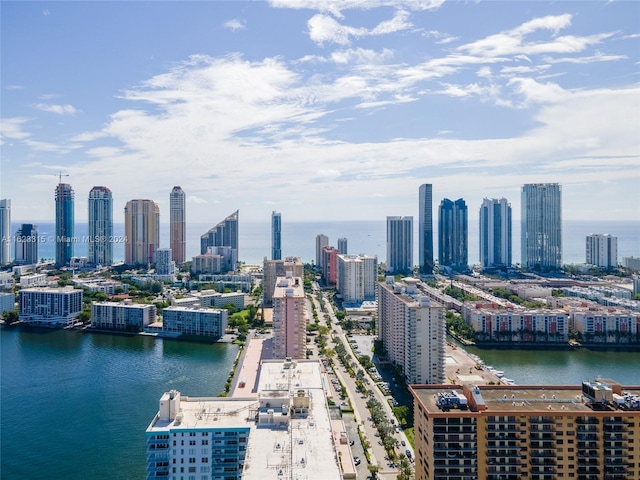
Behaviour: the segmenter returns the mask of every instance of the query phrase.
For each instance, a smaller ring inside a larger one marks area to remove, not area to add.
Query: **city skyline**
[[[205,2],[157,4],[150,8],[135,2],[48,3],[10,2],[3,4],[2,148],[0,198],[12,198],[12,216],[19,221],[38,223],[53,217],[54,202],[50,195],[56,172],[64,171],[75,190],[78,221],[86,221],[86,194],[95,183],[111,186],[116,206],[141,195],[139,175],[130,175],[131,169],[145,173],[145,198],[155,198],[162,212],[169,212],[165,178],[171,178],[189,193],[186,201],[193,220],[211,221],[215,211],[243,210],[248,221],[266,218],[275,208],[291,222],[306,219],[371,220],[392,215],[417,215],[413,190],[425,181],[434,185],[433,199],[464,197],[468,205],[480,205],[482,198],[508,198],[519,213],[519,184],[553,182],[562,184],[567,220],[587,220],[595,216],[615,220],[637,219],[640,215],[639,168],[638,48],[638,2],[527,2],[527,7],[509,2],[472,3],[431,1],[325,2],[274,0],[270,2]],[[169,39],[159,25],[183,25],[177,38]],[[130,18],[144,18],[133,29]],[[252,195],[235,195],[249,187]],[[84,49],[75,49],[81,37]]]

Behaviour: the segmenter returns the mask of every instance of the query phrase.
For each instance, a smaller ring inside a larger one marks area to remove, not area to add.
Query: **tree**
[[[7,325],[12,325],[18,322],[19,321],[19,317],[17,309],[13,309],[15,310],[5,311],[3,315],[3,318]]]

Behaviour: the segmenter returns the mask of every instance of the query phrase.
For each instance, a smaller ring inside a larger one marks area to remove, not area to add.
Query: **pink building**
[[[341,252],[333,246],[325,246],[322,250],[322,266],[323,278],[326,285],[335,285],[337,280],[337,256]]]
[[[302,277],[293,277],[289,271],[286,277],[277,277],[273,297],[273,358],[282,359],[289,357],[295,359],[306,359],[306,330],[305,297]]]

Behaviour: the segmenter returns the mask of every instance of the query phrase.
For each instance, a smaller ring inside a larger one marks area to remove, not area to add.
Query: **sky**
[[[0,2],[1,59],[0,96],[0,198],[12,199],[12,221],[54,221],[54,188],[60,179],[75,189],[75,221],[87,221],[87,197],[92,186],[103,185],[113,190],[115,222],[123,222],[124,203],[135,198],[151,198],[159,204],[162,222],[168,222],[169,192],[179,184],[187,195],[187,222],[217,223],[237,209],[242,220],[268,222],[274,209],[287,221],[383,220],[390,215],[418,215],[418,186],[432,183],[434,212],[443,198],[466,200],[470,220],[477,219],[482,198],[508,198],[516,220],[520,217],[520,193],[523,183],[561,183],[564,220],[640,220],[640,1],[574,1],[306,0],[154,2],[4,1]]]

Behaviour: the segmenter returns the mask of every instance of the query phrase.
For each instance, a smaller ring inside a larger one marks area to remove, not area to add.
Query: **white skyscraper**
[[[394,216],[387,216],[387,247],[386,270],[390,273],[410,273],[413,268],[413,216],[404,217]]]
[[[375,296],[377,283],[377,257],[373,257],[362,255],[339,254],[337,257],[337,290],[341,295],[344,303],[360,303],[367,300],[375,300]]]
[[[562,265],[562,231],[561,186],[555,182],[546,184],[525,184],[522,189],[521,213],[521,245],[522,267],[534,270],[560,269]]]
[[[88,260],[90,264],[97,265],[108,266],[112,264],[113,211],[113,207],[112,194],[111,190],[103,186],[94,186],[89,193],[88,206],[88,231],[89,235],[88,250]]]
[[[586,263],[604,268],[613,268],[617,267],[617,237],[614,237],[608,234],[592,234],[586,237]]]
[[[11,199],[1,199],[0,202],[0,266],[11,262]]]
[[[170,194],[170,246],[172,254],[172,260],[179,265],[185,263],[186,259],[186,200],[185,194],[180,186],[174,186]]]
[[[504,267],[510,266],[512,262],[512,214],[511,206],[505,198],[497,199],[491,199],[485,198],[480,208],[479,219],[479,256],[481,265],[486,268],[499,266]]]

